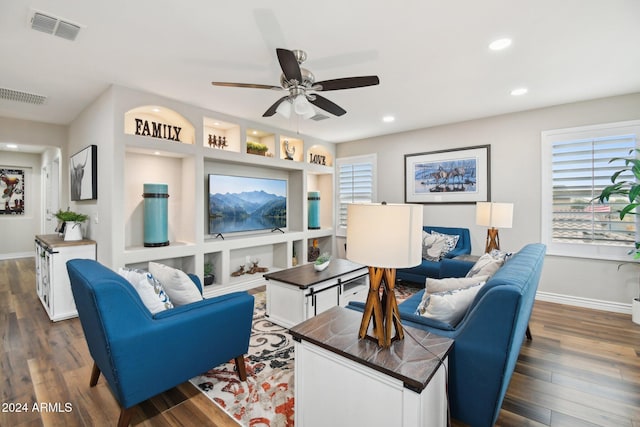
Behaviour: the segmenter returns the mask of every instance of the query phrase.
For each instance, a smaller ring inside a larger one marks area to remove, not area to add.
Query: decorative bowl
[[[321,264],[315,264],[314,262],[314,269],[317,271],[322,271],[327,268],[330,263],[330,261],[327,261]]]

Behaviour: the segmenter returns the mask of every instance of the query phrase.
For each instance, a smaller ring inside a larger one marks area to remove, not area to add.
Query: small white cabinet
[[[57,235],[39,235],[35,237],[36,265],[36,291],[49,317],[53,322],[78,316],[77,312],[66,267],[66,262],[72,259],[96,259],[96,242],[92,240],[70,241],[65,241]]]

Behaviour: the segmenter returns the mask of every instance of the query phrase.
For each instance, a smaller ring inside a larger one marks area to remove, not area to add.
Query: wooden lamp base
[[[500,247],[498,229],[492,227],[488,229],[486,241],[485,253],[488,253],[495,249],[499,251]]]
[[[392,268],[369,267],[370,287],[359,332],[359,338],[368,338],[377,341],[378,345],[382,347],[390,347],[392,341],[404,339],[403,330],[398,312],[398,307],[394,289],[396,270]],[[370,323],[373,318],[373,336],[367,334]],[[394,326],[396,333],[392,336]]]

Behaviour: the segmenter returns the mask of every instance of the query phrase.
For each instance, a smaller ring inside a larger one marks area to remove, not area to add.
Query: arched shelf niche
[[[185,117],[173,110],[162,106],[152,105],[146,105],[133,108],[125,113],[125,119],[124,130],[125,134],[142,136],[190,144],[195,144],[195,128]]]

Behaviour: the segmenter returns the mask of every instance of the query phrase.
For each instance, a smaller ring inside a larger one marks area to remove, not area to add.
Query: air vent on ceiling
[[[40,12],[35,11],[30,20],[32,29],[57,36],[71,41],[75,40],[81,28],[79,25],[65,21],[59,18]]]
[[[329,116],[324,115],[320,113],[318,113],[310,118],[311,120],[318,121],[324,120],[329,118]]]
[[[0,99],[3,99],[12,101],[21,102],[39,105],[43,104],[47,98],[46,96],[28,93],[5,88],[0,88]]]

